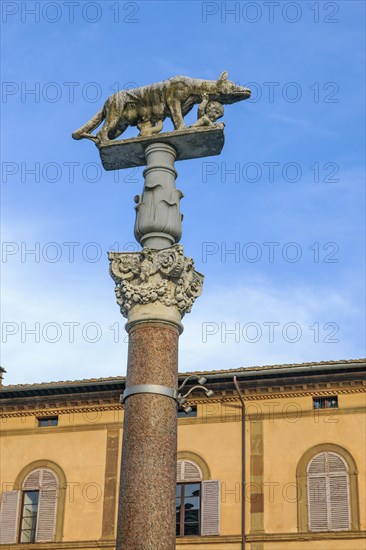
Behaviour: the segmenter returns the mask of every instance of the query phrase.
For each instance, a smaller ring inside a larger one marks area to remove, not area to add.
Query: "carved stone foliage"
[[[158,234],[174,242],[180,241],[182,233],[182,216],[180,213],[180,201],[183,196],[182,191],[175,189],[165,189],[160,181],[152,183],[145,182],[144,192],[142,196],[139,195],[135,196],[136,208],[136,218],[134,234],[137,240],[142,244],[145,237],[145,239],[151,234],[155,235]]]
[[[176,154],[174,148],[166,144],[156,143],[148,146],[145,151],[147,166],[144,172],[145,180],[143,194],[135,197],[136,207],[135,237],[142,246],[147,248],[164,249],[176,243],[180,240],[182,232],[182,216],[180,212],[180,201],[183,196],[182,192],[176,189],[175,182],[177,173],[174,167],[174,162]]]
[[[176,306],[182,316],[190,311],[195,300],[202,293],[203,275],[194,270],[194,263],[192,259],[184,256],[183,246],[175,245],[168,248],[160,250],[145,248],[140,252],[131,253],[109,252],[110,273],[116,284],[115,293],[122,314],[126,317],[133,306],[139,304],[151,304],[157,301],[166,306]]]

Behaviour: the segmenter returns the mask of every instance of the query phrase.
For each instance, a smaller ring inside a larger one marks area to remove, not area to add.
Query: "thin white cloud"
[[[342,288],[338,293],[319,286],[284,286],[278,289],[263,279],[243,283],[229,289],[208,288],[195,304],[192,312],[183,319],[185,330],[180,339],[179,371],[228,369],[242,366],[349,358],[363,355],[361,344],[345,330],[350,318],[357,323],[357,303]],[[8,384],[122,375],[126,373],[128,341],[124,326],[125,320],[119,313],[113,294],[113,284],[99,285],[97,280],[80,280],[62,288],[56,280],[54,285],[46,284],[45,270],[39,270],[38,284],[27,285],[20,270],[14,270],[12,280],[7,282],[7,291],[3,301],[3,365],[8,372],[4,381]]]
[[[334,292],[321,287],[302,286],[304,287],[285,286],[279,289],[263,283],[242,284],[228,290],[216,289],[200,298],[192,317],[185,322],[185,332],[181,339],[181,361],[180,370],[184,371],[225,369],[246,366],[350,358],[364,354],[361,340],[357,341],[357,334],[353,340],[348,333],[346,324],[351,317],[357,317],[357,306],[345,291]]]

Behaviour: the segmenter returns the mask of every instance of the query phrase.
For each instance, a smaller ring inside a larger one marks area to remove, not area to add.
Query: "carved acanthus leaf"
[[[116,284],[115,290],[117,302],[120,307],[122,315],[126,317],[133,306],[137,304],[149,304],[157,301],[166,306],[176,306],[182,316],[190,311],[195,300],[202,293],[203,275],[194,270],[193,260],[184,256],[183,246],[176,245],[160,250],[145,248],[140,252],[131,253],[109,252],[111,275]]]

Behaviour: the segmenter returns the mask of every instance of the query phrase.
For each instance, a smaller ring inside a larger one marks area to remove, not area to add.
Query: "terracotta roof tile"
[[[255,371],[275,369],[283,369],[293,367],[293,368],[300,367],[314,366],[325,365],[337,365],[359,363],[366,363],[365,357],[360,359],[342,360],[335,360],[315,362],[294,363],[288,364],[268,365],[262,366],[244,367],[233,369],[229,369],[206,371],[196,371],[189,373],[182,373],[183,375],[194,374],[205,374],[236,373],[246,371]]]

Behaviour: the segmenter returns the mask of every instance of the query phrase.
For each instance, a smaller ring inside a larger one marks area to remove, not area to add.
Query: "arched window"
[[[297,471],[298,489],[298,516],[300,532],[308,531],[313,532],[359,530],[357,484],[357,473],[354,461],[350,454],[345,449],[332,444],[324,444],[315,447],[306,452],[300,461]]]
[[[209,480],[204,480],[201,468],[196,463],[191,460],[179,460],[177,464],[177,482],[176,505],[176,536],[219,535],[219,481]]]
[[[30,473],[23,482],[22,493],[22,499],[19,542],[46,542],[53,541],[54,534],[57,502],[57,493],[58,481],[56,476],[50,469],[40,468]]]
[[[21,490],[3,492],[0,513],[0,544],[11,543],[23,543],[54,542],[55,536],[56,518],[58,499],[59,480],[55,472],[48,468],[36,468],[26,476],[21,486]]]
[[[342,457],[337,454],[330,452],[322,452],[315,456],[310,462],[307,469],[307,473],[309,530],[314,531],[325,531],[350,530],[350,514],[349,491],[348,466]]]

